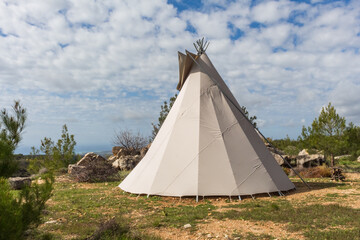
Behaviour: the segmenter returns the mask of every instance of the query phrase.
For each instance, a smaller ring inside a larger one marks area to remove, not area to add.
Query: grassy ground
[[[126,193],[117,187],[120,181],[97,183],[75,183],[66,175],[58,176],[55,185],[54,195],[47,203],[47,208],[43,218],[43,223],[28,237],[32,239],[85,239],[91,236],[95,239],[208,239],[212,238],[227,239],[360,239],[360,173],[351,173],[345,182],[334,182],[328,179],[307,179],[312,189],[308,190],[298,179],[291,179],[297,185],[297,190],[290,192],[284,197],[280,197],[273,193],[273,197],[257,196],[255,200],[249,197],[242,200],[223,198],[206,198],[196,203],[194,198],[178,198],[151,196],[137,196]],[[190,224],[191,228],[184,228],[184,224]]]

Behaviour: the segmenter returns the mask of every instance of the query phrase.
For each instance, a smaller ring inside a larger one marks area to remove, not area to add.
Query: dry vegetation
[[[287,193],[285,197],[280,197],[273,193],[273,197],[257,196],[255,200],[249,197],[242,200],[225,198],[205,198],[196,203],[194,198],[177,198],[152,196],[148,198],[144,196],[137,196],[126,193],[117,187],[120,181],[97,183],[75,183],[65,175],[58,176],[53,197],[48,202],[47,213],[44,217],[44,222],[31,237],[43,239],[84,239],[91,236],[97,231],[98,239],[239,239],[360,239],[360,173],[350,173],[345,182],[335,182],[325,178],[307,179],[312,189],[308,190],[298,179],[291,179],[295,184],[298,190]],[[101,225],[114,218],[108,225],[112,226],[109,231],[126,232],[126,236],[113,235],[101,238]],[[184,224],[190,224],[191,228],[184,228]],[[114,227],[114,221],[120,224]]]

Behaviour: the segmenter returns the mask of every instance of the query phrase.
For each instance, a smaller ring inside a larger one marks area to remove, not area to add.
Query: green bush
[[[10,177],[17,169],[17,164],[14,160],[13,154],[14,148],[8,141],[3,140],[2,134],[0,132],[0,177]]]
[[[49,174],[43,177],[44,183],[40,184],[36,183],[19,191],[12,191],[6,179],[0,177],[0,239],[6,239],[10,240],[15,239],[22,239],[25,231],[33,225],[35,226],[40,223],[41,212],[45,207],[45,203],[51,196],[54,180],[53,175]]]
[[[62,130],[62,134],[60,139],[58,139],[56,143],[50,138],[45,137],[41,142],[40,150],[35,148],[36,147],[32,147],[31,157],[28,161],[28,171],[32,173],[37,173],[40,169],[44,167],[51,170],[57,170],[63,168],[67,168],[69,164],[74,163],[79,160],[79,156],[75,155],[75,148],[76,142],[73,134],[69,134],[68,129],[66,125],[64,125]],[[41,151],[44,155],[40,155]]]
[[[5,108],[0,111],[0,177],[10,177],[17,169],[17,164],[14,160],[14,156],[13,153],[21,139],[21,135],[24,129],[27,116],[26,109],[25,110],[19,101],[15,101],[10,114]]]

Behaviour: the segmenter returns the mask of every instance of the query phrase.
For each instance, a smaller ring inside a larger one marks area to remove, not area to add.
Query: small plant
[[[19,101],[15,101],[15,102],[12,108],[12,115],[6,109],[2,109],[0,113],[0,177],[10,177],[17,169],[17,165],[14,159],[13,153],[21,139],[21,134],[24,130],[25,124],[27,117],[26,109],[21,105]]]
[[[67,126],[63,124],[62,134],[60,139],[58,139],[56,143],[50,138],[45,137],[41,142],[40,150],[32,147],[31,157],[29,160],[29,165],[28,170],[33,173],[35,173],[43,167],[54,170],[62,168],[66,168],[70,164],[76,162],[78,159],[75,153],[75,148],[76,142],[73,134],[69,134]],[[44,156],[39,156],[40,152],[44,153]]]
[[[332,172],[331,168],[330,168],[326,166],[316,166],[318,167],[314,167],[303,169],[305,170],[300,171],[300,175],[303,177],[308,178],[328,178],[332,176]]]
[[[114,218],[102,224],[101,225],[98,229],[91,237],[87,238],[87,240],[105,240],[109,239],[140,240],[158,240],[159,238],[148,235],[145,235],[136,231],[131,230],[129,223],[128,225],[128,220],[123,217],[118,217],[118,219]]]
[[[6,179],[0,177],[0,239],[23,239],[23,236],[26,230],[33,226],[37,226],[40,222],[41,213],[45,206],[46,201],[50,198],[52,194],[54,178],[50,173],[49,175],[43,176],[44,184],[39,184],[35,183],[30,187],[26,187],[16,194],[10,190],[10,187]]]

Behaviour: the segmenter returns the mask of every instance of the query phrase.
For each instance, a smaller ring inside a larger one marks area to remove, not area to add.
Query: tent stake
[[[241,202],[242,200],[240,194],[238,197]]]
[[[254,201],[255,199],[255,198],[252,194],[251,196]]]
[[[269,197],[272,197],[270,193],[268,192]]]
[[[210,76],[210,74],[208,74],[208,75],[219,88],[224,95],[232,104],[236,109],[240,111],[240,112],[251,125],[253,126],[253,125],[249,119],[245,114],[227,95],[222,89],[222,88],[215,79]],[[281,154],[278,153],[279,155],[283,160],[294,172],[302,181],[308,188],[308,189],[312,189],[311,188],[299,174],[293,168],[290,163],[288,163]],[[259,129],[254,127],[254,130],[259,133],[268,144],[272,147],[274,147],[266,137],[261,133]],[[206,72],[202,66],[189,54],[190,58],[198,65],[200,69],[206,73]]]
[[[196,202],[198,202],[198,195],[196,195]]]
[[[284,194],[280,191],[278,191],[279,195],[280,196],[284,196]]]
[[[151,194],[147,194],[147,198],[149,198],[149,195]]]

